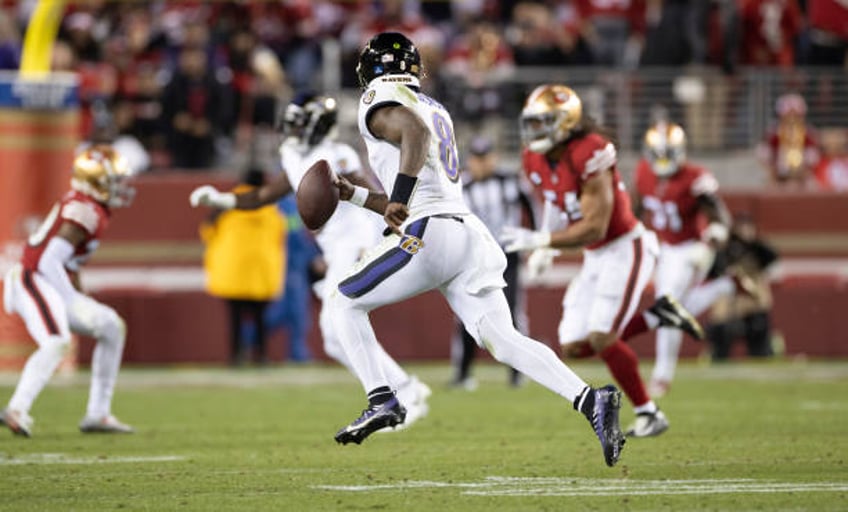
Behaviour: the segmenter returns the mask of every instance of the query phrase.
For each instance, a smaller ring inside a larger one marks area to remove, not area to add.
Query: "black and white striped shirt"
[[[463,176],[465,201],[473,212],[479,217],[498,240],[505,226],[520,226],[522,222],[522,216],[526,214],[531,226],[535,226],[535,212],[527,186],[517,173],[509,173],[497,171],[491,175],[481,180],[472,180],[470,173],[465,172]]]

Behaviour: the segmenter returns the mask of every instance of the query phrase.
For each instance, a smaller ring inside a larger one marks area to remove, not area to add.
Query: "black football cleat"
[[[392,397],[389,401],[379,405],[374,405],[369,407],[362,412],[362,415],[350,424],[337,432],[334,438],[339,444],[347,444],[351,442],[359,444],[371,434],[381,429],[388,427],[394,427],[405,422],[406,414],[406,410],[400,403],[396,397]]]
[[[619,459],[626,439],[620,428],[619,421],[619,412],[621,404],[621,393],[614,385],[608,385],[598,389],[591,389],[594,396],[594,405],[592,410],[591,417],[587,416],[602,446],[605,462],[610,467],[614,466]]]
[[[662,295],[648,310],[658,317],[660,322],[660,326],[676,328],[685,332],[697,340],[704,340],[704,331],[698,320],[675,299],[668,295]]]

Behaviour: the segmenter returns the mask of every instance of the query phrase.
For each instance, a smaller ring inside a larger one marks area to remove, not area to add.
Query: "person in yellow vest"
[[[267,305],[281,294],[284,285],[286,260],[285,247],[287,226],[285,220],[274,204],[255,210],[234,210],[214,212],[212,218],[201,226],[200,235],[205,245],[204,264],[207,279],[206,290],[210,295],[224,299],[227,303],[230,313],[230,361],[234,366],[242,363],[247,359],[248,349],[242,346],[241,334],[244,323],[252,321],[255,326],[256,338],[255,360],[263,364],[268,362],[263,315]],[[252,169],[246,172],[241,183],[232,192],[239,193],[264,184],[263,171]]]

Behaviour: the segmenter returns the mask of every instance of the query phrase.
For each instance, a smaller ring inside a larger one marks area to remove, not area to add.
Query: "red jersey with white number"
[[[50,239],[55,236],[61,226],[65,222],[70,222],[80,227],[88,235],[75,248],[74,254],[71,260],[65,262],[65,266],[68,270],[75,271],[89,258],[98,245],[98,239],[108,224],[110,213],[107,208],[90,197],[77,191],[70,191],[61,200],[56,203],[40,226],[29,238],[27,245],[24,250],[22,264],[25,269],[32,270],[37,270],[42,255]]]
[[[701,167],[684,161],[677,172],[666,178],[660,178],[652,170],[650,164],[646,159],[641,159],[637,166],[635,178],[635,189],[642,199],[642,203],[647,215],[647,223],[657,234],[661,241],[672,245],[700,238],[700,227],[698,221],[699,206],[697,198],[702,195],[712,195],[718,192],[718,183],[711,173]]]
[[[614,200],[612,213],[604,238],[600,241],[587,246],[588,249],[594,249],[602,246],[628,232],[636,226],[638,222],[632,211],[629,197],[617,171],[617,153],[613,144],[599,134],[591,133],[585,136],[569,141],[558,162],[549,162],[545,155],[523,150],[523,167],[530,181],[541,190],[545,199],[553,202],[568,216],[569,222],[579,222],[582,218],[580,207],[580,195],[585,183],[610,169],[613,174]]]

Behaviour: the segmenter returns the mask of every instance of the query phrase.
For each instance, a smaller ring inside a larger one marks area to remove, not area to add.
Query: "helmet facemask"
[[[665,178],[671,176],[677,172],[686,158],[685,133],[681,127],[675,124],[659,123],[649,129],[646,133],[644,143],[644,155],[650,164],[652,170],[657,177]]]
[[[129,181],[132,176],[132,172],[125,159],[121,156],[109,145],[95,145],[86,149],[76,157],[74,161],[71,182],[72,189],[82,193],[109,207],[125,207],[130,205],[135,195],[135,189],[129,185]]]
[[[568,139],[579,124],[582,114],[582,103],[574,91],[563,85],[544,85],[538,87],[529,95],[521,114],[520,127],[522,142],[528,150],[537,153],[547,153],[557,144]]]
[[[320,96],[309,99],[302,104],[294,102],[287,106],[282,116],[281,129],[284,140],[293,139],[302,150],[306,150],[319,144],[324,140],[335,136],[338,113],[336,99]]]

